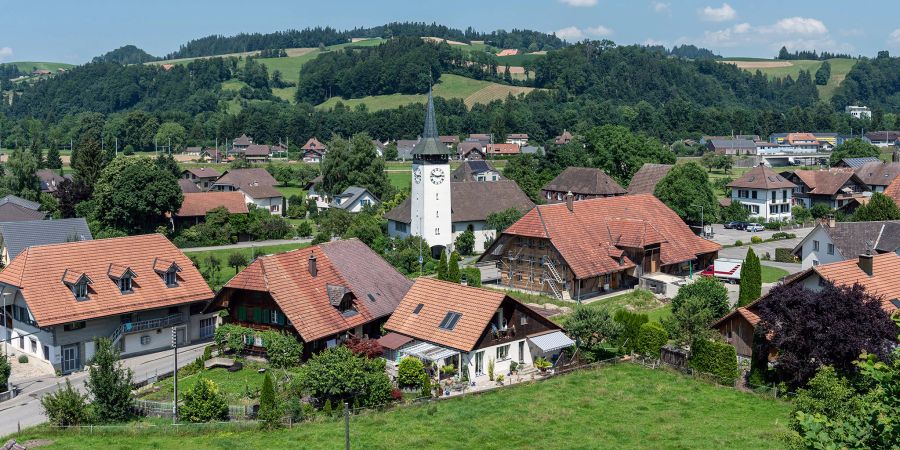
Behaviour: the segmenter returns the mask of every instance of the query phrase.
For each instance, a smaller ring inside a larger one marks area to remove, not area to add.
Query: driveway
[[[772,237],[778,231],[767,230],[756,232],[750,232],[739,230],[729,229],[725,229],[723,224],[712,224],[713,234],[711,240],[723,245],[733,245],[738,240],[748,243],[753,236],[757,236],[764,240]],[[806,236],[813,228],[798,228],[796,229],[785,229],[784,232],[793,233],[801,238]]]
[[[69,379],[73,386],[81,392],[85,392],[85,382],[87,378],[87,370],[64,377],[51,376],[29,380],[24,380],[16,384],[20,392],[18,396],[8,401],[0,403],[0,436],[6,436],[17,431],[19,425],[23,428],[37,425],[46,421],[40,402],[40,398],[45,395],[56,391],[59,385],[65,383],[65,378]],[[134,382],[140,382],[172,370],[173,362],[173,351],[170,349],[154,353],[128,358],[121,360],[125,367],[132,369]],[[191,363],[202,355],[204,349],[210,342],[178,348],[178,367],[180,368]]]

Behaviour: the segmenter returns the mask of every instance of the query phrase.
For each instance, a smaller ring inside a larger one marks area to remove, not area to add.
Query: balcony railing
[[[123,334],[135,333],[151,329],[157,329],[182,324],[184,320],[183,314],[178,313],[169,315],[161,318],[150,319],[141,321],[125,323],[116,328],[110,337],[114,345],[117,343]]]

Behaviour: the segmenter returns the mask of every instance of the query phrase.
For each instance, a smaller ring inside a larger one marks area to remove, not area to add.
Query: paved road
[[[711,240],[724,245],[732,245],[738,240],[748,243],[753,236],[757,236],[764,240],[770,238],[778,231],[767,230],[756,232],[749,232],[740,230],[726,229],[721,223],[712,225],[714,234]],[[805,237],[813,228],[799,228],[797,229],[787,229],[782,231],[795,234],[800,238]]]
[[[218,250],[224,250],[257,247],[277,245],[306,243],[311,242],[311,238],[305,238],[303,239],[291,239],[277,240],[255,241],[241,242],[234,244],[216,246],[200,247],[187,248],[181,249],[185,252],[194,252]]]
[[[18,396],[8,401],[0,403],[0,436],[5,436],[17,431],[19,424],[23,428],[37,425],[46,421],[40,402],[40,398],[45,395],[56,391],[59,384],[64,384],[66,377],[49,377],[21,381],[17,386],[21,390]],[[173,353],[171,349],[159,352],[129,358],[122,360],[125,366],[132,369],[134,382],[139,382],[163,373],[171,371],[173,363]],[[178,354],[178,364],[179,368],[191,363],[202,355],[203,349],[210,343],[203,343],[180,348]],[[85,392],[84,386],[87,376],[87,370],[67,376],[76,389]]]

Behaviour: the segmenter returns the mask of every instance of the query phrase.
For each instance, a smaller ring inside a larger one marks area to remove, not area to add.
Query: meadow
[[[795,60],[787,61],[746,58],[727,58],[720,62],[735,64],[739,67],[752,72],[759,70],[770,78],[783,78],[789,75],[796,80],[801,70],[810,71],[813,76],[823,61],[811,60]],[[817,86],[820,98],[825,101],[830,100],[834,92],[855,64],[856,60],[844,58],[836,58],[827,60],[831,66],[831,75],[826,86]]]

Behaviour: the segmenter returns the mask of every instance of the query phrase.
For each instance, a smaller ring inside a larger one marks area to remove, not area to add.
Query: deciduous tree
[[[710,185],[707,173],[697,163],[691,163],[675,165],[662,180],[657,184],[654,195],[687,222],[700,224],[702,218],[705,223],[714,223],[717,216],[718,204],[716,197]]]
[[[124,367],[119,360],[119,353],[108,338],[97,338],[95,341],[96,351],[90,363],[88,370],[87,390],[91,395],[94,415],[95,419],[101,423],[108,423],[123,422],[130,418],[133,400],[132,391],[132,370]]]

